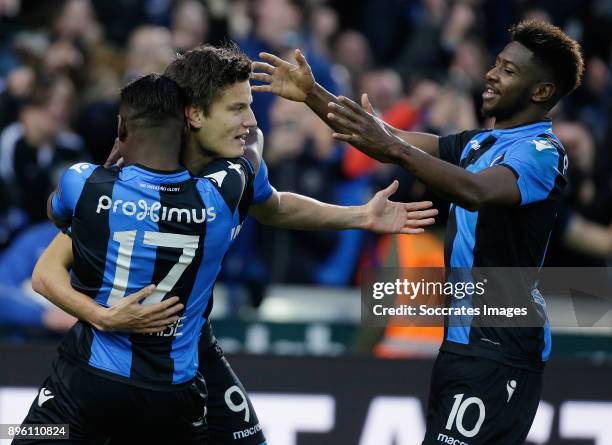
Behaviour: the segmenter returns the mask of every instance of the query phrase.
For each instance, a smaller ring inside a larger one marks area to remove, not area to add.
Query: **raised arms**
[[[307,62],[300,50],[296,49],[294,53],[296,64],[291,63],[269,53],[261,53],[259,57],[266,62],[254,62],[252,79],[266,83],[252,86],[252,90],[256,92],[269,92],[289,100],[303,102],[335,131],[342,133],[346,130],[340,123],[330,118],[328,104],[333,103],[338,103],[338,98],[330,93],[317,83]],[[431,155],[438,157],[438,136],[430,134],[402,131],[380,121],[381,125],[385,126],[388,131],[408,143],[417,147]],[[371,110],[371,106],[366,94],[361,99],[364,108]]]

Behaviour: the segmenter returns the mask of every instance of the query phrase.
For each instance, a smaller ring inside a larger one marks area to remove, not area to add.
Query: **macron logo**
[[[531,140],[534,144],[537,151],[542,151],[548,149],[553,149],[554,147],[549,141],[545,140]]]
[[[38,398],[38,406],[41,407],[47,401],[53,398],[54,398],[54,396],[51,392],[50,390],[49,390],[44,387],[42,387],[39,393]]]
[[[470,148],[473,150],[477,150],[481,148],[480,143],[476,140],[473,140],[469,141]]]
[[[467,443],[448,435],[441,433],[439,433],[437,437],[437,441],[443,443],[443,444],[454,445],[468,445]]]
[[[507,382],[506,387],[508,394],[507,403],[509,402],[517,386],[517,384],[516,380],[511,380]]]

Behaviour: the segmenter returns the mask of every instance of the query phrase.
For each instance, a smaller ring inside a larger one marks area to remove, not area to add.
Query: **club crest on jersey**
[[[121,213],[127,216],[132,216],[141,221],[148,217],[152,222],[167,221],[169,222],[174,221],[181,223],[198,223],[211,222],[215,220],[217,215],[214,207],[200,208],[179,208],[163,206],[160,202],[156,201],[150,204],[146,201],[142,199],[136,202],[132,201],[125,201],[120,199],[114,200],[110,197],[106,195],[101,195],[98,201],[96,213],[100,214],[104,211],[108,211],[114,213]]]

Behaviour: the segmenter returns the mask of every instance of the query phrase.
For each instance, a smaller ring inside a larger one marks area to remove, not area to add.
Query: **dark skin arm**
[[[417,178],[442,197],[468,210],[472,211],[491,205],[513,206],[520,203],[520,194],[515,176],[508,168],[501,166],[490,167],[478,173],[473,173],[430,155],[403,140],[391,132],[372,115],[350,99],[341,96],[338,103],[333,102],[328,104],[329,109],[328,118],[335,121],[348,130],[343,133],[334,133],[336,139],[350,143],[364,153],[382,162],[398,164]]]
[[[338,133],[345,133],[347,129],[339,122],[329,118],[329,110],[328,106],[330,102],[339,103],[337,97],[326,90],[316,82],[309,65],[300,50],[296,48],[294,55],[297,64],[290,63],[272,54],[266,53],[260,53],[260,58],[266,62],[254,62],[252,79],[267,83],[264,85],[253,85],[252,90],[256,92],[270,92],[287,99],[304,103],[331,128]],[[439,157],[438,136],[432,134],[402,131],[380,121],[390,133],[395,135],[407,143],[415,146],[433,156]],[[362,106],[374,115],[372,107],[366,94],[362,96]]]

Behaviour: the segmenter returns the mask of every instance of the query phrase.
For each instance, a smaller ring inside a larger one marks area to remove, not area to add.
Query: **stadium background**
[[[219,43],[232,38],[253,58],[263,49],[287,58],[295,46],[304,49],[318,81],[333,92],[355,97],[364,90],[385,120],[400,128],[446,134],[488,125],[478,114],[485,71],[505,42],[509,25],[527,16],[550,20],[582,43],[587,67],[583,85],[553,111],[555,130],[570,156],[570,184],[549,249],[546,266],[609,266],[612,249],[612,64],[612,1],[608,0],[363,0],[359,1],[235,0],[0,0],[0,377],[0,424],[20,421],[50,363],[57,342],[73,320],[31,293],[28,282],[35,260],[56,232],[44,219],[45,200],[64,168],[81,159],[102,163],[113,144],[116,128],[116,92],[122,83],[141,74],[162,71],[175,54],[202,42]],[[352,148],[334,142],[328,129],[303,105],[255,93],[254,110],[266,138],[265,156],[273,186],[347,206],[365,202],[376,190],[399,178],[398,200],[433,199],[442,212],[435,227],[425,236],[382,237],[360,232],[292,232],[266,228],[249,219],[226,263],[215,296],[214,328],[253,398],[271,444],[419,444],[431,363],[440,331],[364,328],[359,321],[359,270],[374,266],[438,266],[447,204],[428,194],[422,185],[396,168],[372,162]],[[529,438],[531,444],[612,444],[612,327],[553,329],[553,355],[546,373],[544,399]]]

